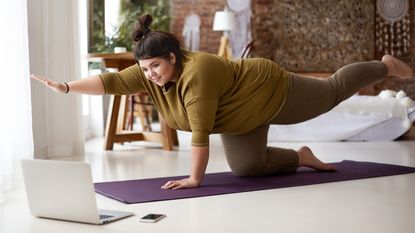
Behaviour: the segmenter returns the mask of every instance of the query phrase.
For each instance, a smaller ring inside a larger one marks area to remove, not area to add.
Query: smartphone
[[[140,218],[140,222],[145,222],[154,223],[160,220],[165,217],[167,216],[163,214],[148,214],[144,216],[145,217]]]

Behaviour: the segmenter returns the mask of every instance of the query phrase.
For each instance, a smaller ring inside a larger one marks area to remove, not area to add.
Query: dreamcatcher
[[[410,27],[409,4],[409,0],[377,0],[376,9],[377,7],[376,22],[376,46],[379,52],[398,56],[407,55],[409,51],[410,39]]]
[[[236,28],[230,32],[230,38],[232,49],[232,54],[238,55],[249,41],[251,41],[251,0],[227,0],[227,4],[231,11],[235,13]]]
[[[185,19],[183,31],[183,35],[185,44],[188,49],[192,51],[197,51],[199,50],[200,38],[200,29],[201,21],[199,16],[193,13],[189,14]]]

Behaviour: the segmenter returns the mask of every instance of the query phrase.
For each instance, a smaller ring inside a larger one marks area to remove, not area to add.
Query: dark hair
[[[153,20],[152,15],[146,14],[139,18],[132,36],[137,43],[134,49],[134,55],[136,60],[145,59],[151,58],[158,57],[166,59],[170,59],[170,53],[175,54],[176,58],[176,63],[175,65],[178,70],[182,70],[181,69],[183,54],[181,50],[181,44],[179,40],[172,34],[168,32],[160,31],[151,31],[150,26]]]

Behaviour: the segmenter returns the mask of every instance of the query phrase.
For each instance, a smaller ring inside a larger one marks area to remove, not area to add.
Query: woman
[[[153,18],[149,15],[144,15],[139,20],[133,37],[137,43],[134,52],[137,64],[117,73],[108,73],[66,83],[59,83],[40,76],[31,76],[57,92],[64,93],[73,92],[87,94],[132,94],[143,90],[147,91],[170,127],[192,132],[192,160],[190,176],[186,179],[170,181],[163,185],[163,189],[197,188],[203,180],[209,156],[209,134],[220,132],[230,169],[238,176],[260,176],[286,172],[295,172],[298,167],[305,166],[324,171],[335,171],[334,167],[319,160],[308,147],[302,147],[297,151],[289,149],[267,147],[267,133],[270,124],[291,124],[308,120],[328,111],[363,87],[382,80],[389,76],[404,78],[410,78],[413,72],[407,65],[395,58],[387,55],[380,61],[362,62],[345,66],[328,79],[305,77],[288,72],[271,61],[259,58],[229,61],[215,55],[184,50],[177,39],[171,33],[149,30]]]

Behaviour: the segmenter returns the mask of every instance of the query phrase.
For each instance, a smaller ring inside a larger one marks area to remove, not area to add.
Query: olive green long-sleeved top
[[[265,123],[273,117],[284,103],[286,94],[290,84],[287,72],[276,64],[266,59],[256,58],[229,61],[212,54],[184,51],[182,72],[175,84],[166,91],[147,79],[138,65],[134,65],[117,73],[106,73],[101,75],[106,94],[132,94],[143,90],[147,91],[154,102],[158,111],[162,114],[169,126],[176,129],[192,132],[192,146],[207,146],[209,142],[209,134],[213,133],[242,134],[246,133]]]

